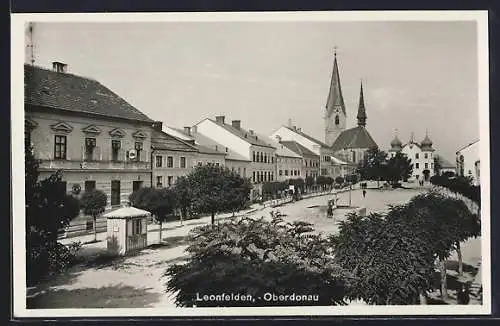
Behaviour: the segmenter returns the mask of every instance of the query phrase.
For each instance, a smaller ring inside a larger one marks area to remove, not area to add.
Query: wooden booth
[[[122,255],[142,249],[147,246],[147,218],[151,215],[150,212],[133,207],[123,207],[104,215],[107,220],[107,251],[113,254]]]

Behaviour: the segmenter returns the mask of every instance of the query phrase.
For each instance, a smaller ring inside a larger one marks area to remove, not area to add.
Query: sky
[[[413,131],[416,141],[422,141],[427,130],[437,152],[453,163],[456,150],[479,138],[477,33],[476,22],[332,22],[297,21],[293,22],[184,22],[36,23],[33,36],[35,65],[50,68],[52,60],[68,63],[68,72],[96,79],[154,120],[162,120],[164,125],[180,128],[194,124],[205,118],[226,115],[226,121],[240,120],[243,128],[268,135],[290,120],[305,132],[324,141],[324,113],[333,66],[333,53],[336,46],[342,87],[347,113],[347,128],[355,126],[361,79],[363,84],[367,117],[367,128],[381,149],[387,150],[396,130],[400,139],[407,143]]]

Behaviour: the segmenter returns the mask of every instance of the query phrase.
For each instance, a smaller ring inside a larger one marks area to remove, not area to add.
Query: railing
[[[126,251],[128,252],[137,250],[142,249],[147,246],[147,234],[136,234],[138,235],[127,236],[127,242]]]

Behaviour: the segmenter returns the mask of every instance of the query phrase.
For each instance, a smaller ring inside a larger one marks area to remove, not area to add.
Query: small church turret
[[[358,126],[366,127],[366,120],[367,118],[365,104],[364,102],[363,85],[361,81],[360,92],[360,96],[359,101],[357,118],[358,122]]]

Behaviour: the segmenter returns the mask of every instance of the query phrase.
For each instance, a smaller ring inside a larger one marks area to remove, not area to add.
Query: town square
[[[333,306],[483,306],[489,289],[484,281],[484,219],[489,217],[480,204],[485,201],[481,186],[490,181],[481,168],[483,161],[480,116],[478,76],[478,39],[476,21],[393,21],[175,22],[39,22],[35,20],[25,22],[24,99],[25,226],[26,260],[26,306],[27,310],[93,308],[195,308]]]

